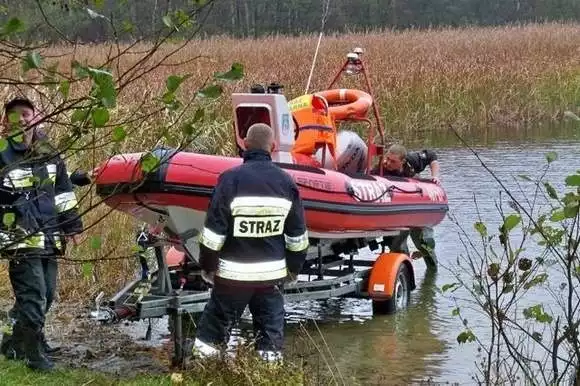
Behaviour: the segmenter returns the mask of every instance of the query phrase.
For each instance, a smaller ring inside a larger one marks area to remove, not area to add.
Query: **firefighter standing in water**
[[[210,298],[201,317],[193,349],[194,353],[203,357],[220,354],[220,346],[226,345],[229,339],[230,329],[240,318],[247,304],[252,315],[257,338],[256,349],[265,360],[277,360],[282,358],[284,318],[284,299],[279,287],[285,281],[295,281],[305,260],[309,243],[303,207],[297,186],[290,176],[272,162],[271,153],[274,148],[274,134],[271,127],[261,122],[250,126],[245,140],[246,150],[243,155],[244,163],[221,174],[213,194],[200,240],[200,263],[205,279],[214,284]]]
[[[383,162],[383,176],[415,177],[429,166],[431,171],[431,180],[437,184],[440,184],[440,168],[436,153],[431,150],[425,150],[414,152],[408,152],[404,146],[397,144],[393,144],[388,150]],[[422,228],[413,228],[409,231],[403,231],[400,235],[390,238],[389,242],[391,251],[404,253],[408,254],[407,238],[410,235],[413,242],[425,261],[428,269],[433,271],[437,271],[437,257],[435,251],[435,244],[433,228],[429,227]],[[380,169],[378,164],[370,173],[378,176]]]
[[[49,370],[54,367],[47,355],[55,351],[47,343],[43,332],[45,317],[54,299],[57,281],[57,257],[64,254],[66,241],[78,244],[80,240],[79,235],[84,229],[77,211],[77,202],[65,164],[36,125],[39,115],[32,103],[26,99],[14,99],[5,105],[4,131],[2,135],[6,145],[0,153],[0,180],[2,184],[0,199],[2,222],[0,226],[0,254],[9,260],[9,275],[15,298],[15,304],[12,311],[15,321],[10,338],[3,337],[2,353],[10,359],[24,359],[30,369]]]

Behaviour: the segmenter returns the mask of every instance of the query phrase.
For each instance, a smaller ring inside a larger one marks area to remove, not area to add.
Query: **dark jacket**
[[[65,241],[63,236],[77,234],[83,232],[83,225],[77,211],[77,201],[64,162],[43,134],[34,139],[32,148],[28,148],[22,141],[7,139],[0,154],[0,215],[2,219],[0,226],[0,252],[1,256],[62,255],[65,251]]]
[[[414,177],[425,170],[433,161],[437,160],[437,156],[435,152],[431,150],[423,150],[419,151],[407,152],[406,159],[401,172],[386,171],[383,167],[383,175],[387,176],[410,177]],[[379,174],[379,164],[372,169],[370,174],[377,175]]]
[[[203,269],[210,272],[216,271],[216,281],[238,282],[251,285],[276,283],[285,278],[288,271],[296,275],[301,269],[309,245],[303,207],[298,188],[290,176],[271,161],[271,157],[267,152],[254,150],[244,152],[244,164],[221,173],[212,196],[205,223],[200,239],[200,263]]]

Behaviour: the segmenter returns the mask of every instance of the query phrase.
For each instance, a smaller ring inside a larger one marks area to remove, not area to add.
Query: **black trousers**
[[[216,348],[227,345],[230,337],[231,329],[240,319],[245,307],[248,306],[253,318],[253,325],[256,336],[256,350],[281,352],[284,339],[284,298],[279,289],[275,286],[260,288],[232,287],[216,282],[199,322],[196,338]]]
[[[19,322],[28,327],[35,330],[39,330],[43,328],[45,323],[45,315],[49,310],[53,302],[57,285],[58,264],[55,256],[41,257],[34,257],[25,257],[10,261],[9,266],[9,275],[15,298],[15,303],[13,308],[10,312],[11,316]]]

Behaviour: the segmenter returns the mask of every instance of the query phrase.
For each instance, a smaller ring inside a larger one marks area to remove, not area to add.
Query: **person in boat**
[[[204,279],[213,285],[210,298],[201,316],[193,349],[193,356],[206,357],[220,354],[222,346],[227,344],[230,329],[240,318],[247,304],[252,315],[257,336],[256,349],[266,361],[282,359],[284,316],[284,299],[279,287],[285,282],[295,280],[305,260],[309,242],[303,206],[297,186],[290,176],[272,161],[271,156],[275,143],[273,129],[268,125],[258,122],[249,128],[246,138],[243,164],[222,173],[214,190],[200,237],[200,250],[199,261]]]
[[[3,220],[0,231],[1,256],[9,260],[8,270],[15,298],[14,307],[9,313],[14,321],[11,332],[4,333],[0,350],[8,359],[24,359],[30,368],[41,370],[51,370],[54,363],[47,357],[60,349],[48,345],[43,331],[46,313],[50,310],[55,294],[57,282],[57,258],[65,253],[66,242],[79,243],[83,225],[77,210],[77,200],[64,162],[38,126],[40,115],[31,101],[23,98],[16,98],[5,104],[2,134],[4,145],[0,153],[2,187],[0,194]]]
[[[318,149],[327,146],[330,154],[325,155],[332,158],[336,170],[336,145],[337,131],[335,122],[329,110],[328,102],[325,97],[315,94],[307,94],[294,99],[289,102],[289,108],[292,114],[296,127],[297,134],[292,151],[293,156],[301,163],[305,162],[304,157],[311,157],[316,153]]]
[[[440,184],[440,167],[437,159],[437,155],[434,151],[426,149],[420,151],[408,152],[404,146],[399,144],[395,144],[390,146],[383,160],[383,176],[410,177],[416,177],[428,167],[430,168],[432,181],[437,184]],[[418,251],[425,261],[428,269],[437,270],[437,257],[435,251],[434,228],[428,227],[423,228],[413,228],[409,231],[404,231],[398,236],[392,237],[387,240],[392,252],[399,252],[408,254],[407,238],[410,234],[412,240]],[[371,169],[371,174],[379,175],[380,171],[380,164]]]

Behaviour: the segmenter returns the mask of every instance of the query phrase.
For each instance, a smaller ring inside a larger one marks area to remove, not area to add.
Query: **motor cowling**
[[[368,152],[368,148],[365,142],[359,135],[352,131],[342,130],[337,134],[336,145],[336,151],[337,167],[338,171],[349,173],[362,173],[366,166]],[[332,161],[328,148],[327,148],[324,168],[333,169]],[[319,149],[315,154],[315,158],[320,162],[322,162],[322,149]]]

